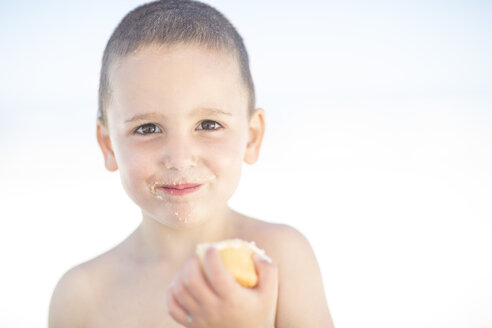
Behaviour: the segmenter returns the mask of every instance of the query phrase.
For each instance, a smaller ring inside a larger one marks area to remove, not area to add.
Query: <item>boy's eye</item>
[[[216,130],[222,127],[218,122],[210,120],[205,120],[200,123],[197,129],[198,130]]]
[[[161,132],[161,129],[159,127],[152,123],[147,123],[149,124],[145,124],[139,127],[135,130],[135,133],[143,135],[156,133]]]

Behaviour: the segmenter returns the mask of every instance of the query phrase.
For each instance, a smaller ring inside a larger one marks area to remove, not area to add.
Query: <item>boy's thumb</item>
[[[276,265],[272,262],[259,255],[255,254],[254,258],[256,269],[258,276],[258,283],[255,288],[261,291],[266,289],[272,291],[277,290],[278,284],[278,269]]]

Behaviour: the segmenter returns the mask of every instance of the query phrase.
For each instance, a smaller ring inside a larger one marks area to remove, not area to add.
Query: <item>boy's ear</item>
[[[112,171],[116,171],[118,168],[114,154],[108,130],[106,126],[98,119],[97,124],[97,140],[103,154],[105,162],[105,166],[107,170]]]
[[[265,131],[265,113],[263,109],[259,108],[253,111],[250,118],[249,124],[248,141],[245,154],[243,159],[245,163],[250,164],[254,164],[258,159],[260,150],[262,143],[263,138]]]

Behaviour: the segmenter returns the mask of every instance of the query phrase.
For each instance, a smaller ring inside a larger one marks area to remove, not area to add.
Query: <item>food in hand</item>
[[[252,288],[258,283],[258,278],[253,258],[253,254],[257,254],[271,263],[271,259],[266,255],[264,250],[258,248],[254,242],[248,242],[241,239],[229,239],[213,243],[203,243],[197,245],[196,252],[202,263],[207,249],[210,247],[214,247],[218,250],[223,263],[228,270],[242,286]]]

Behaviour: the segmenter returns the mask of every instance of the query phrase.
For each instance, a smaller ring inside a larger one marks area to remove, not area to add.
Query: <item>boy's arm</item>
[[[88,291],[90,290],[87,281],[86,276],[82,268],[78,267],[75,267],[64,274],[58,283],[52,295],[49,311],[48,328],[71,328],[82,327],[84,326],[85,310],[88,304]]]
[[[277,309],[276,324],[277,328],[303,327],[318,328],[332,328],[334,327],[327,303],[324,291],[320,269],[312,249],[308,241],[300,232],[289,226],[282,225],[276,229],[280,229],[277,238],[276,260],[278,261],[279,273],[279,289]]]

